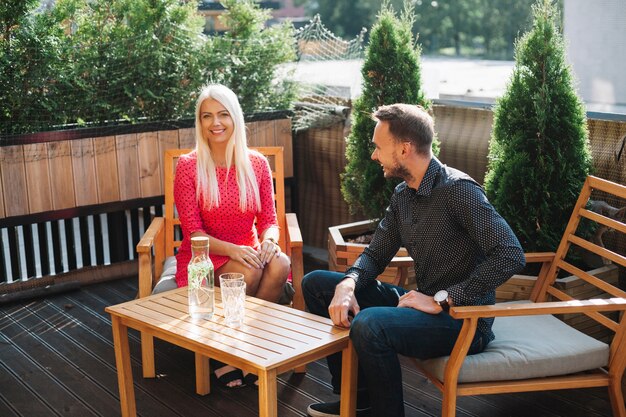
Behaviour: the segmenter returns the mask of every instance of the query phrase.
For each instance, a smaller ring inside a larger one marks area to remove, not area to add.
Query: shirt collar
[[[429,196],[433,188],[436,178],[440,171],[442,164],[435,156],[432,156],[425,174],[416,193],[421,196]]]

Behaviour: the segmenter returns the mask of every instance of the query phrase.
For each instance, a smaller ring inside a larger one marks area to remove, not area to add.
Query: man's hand
[[[337,285],[335,291],[333,298],[328,308],[329,314],[332,321],[335,325],[348,328],[350,325],[351,319],[349,315],[350,311],[354,317],[361,310],[354,294],[354,289],[356,284],[354,280],[350,278],[346,278]]]
[[[398,307],[407,307],[422,311],[426,313],[433,314],[438,314],[442,311],[442,307],[434,301],[433,297],[413,290],[401,296],[399,299]]]

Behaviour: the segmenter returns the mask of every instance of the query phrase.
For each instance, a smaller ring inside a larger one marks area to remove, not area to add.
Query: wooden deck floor
[[[110,319],[103,311],[106,306],[133,299],[137,290],[136,283],[131,280],[120,280],[84,287],[78,290],[41,299],[5,305],[0,308],[0,417],[22,416],[107,417],[120,415],[119,400]],[[177,416],[195,417],[230,416],[246,417],[258,415],[257,392],[252,386],[230,391],[215,387],[211,394],[203,397],[195,395],[193,354],[164,342],[156,342],[157,379],[141,378],[139,339],[137,333],[131,333],[130,340],[138,415],[146,417]],[[460,398],[457,416],[496,417],[595,417],[612,415],[606,389],[589,389]],[[282,374],[279,379],[278,394],[278,413],[280,417],[305,416],[307,405],[312,402],[336,400],[336,396],[331,393],[325,360],[310,364],[306,375]],[[404,372],[405,407],[407,417],[440,416],[440,393],[405,361]]]

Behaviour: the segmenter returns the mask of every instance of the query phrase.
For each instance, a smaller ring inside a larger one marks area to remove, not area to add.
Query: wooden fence
[[[76,276],[76,270],[88,271],[91,276],[100,277],[104,265],[127,264],[122,269],[128,276],[136,272],[134,248],[153,215],[161,215],[163,200],[163,151],[170,148],[194,148],[194,129],[187,121],[176,126],[169,124],[134,125],[125,129],[118,127],[66,132],[56,132],[0,139],[0,294],[50,283],[50,275],[58,282],[61,274]],[[280,112],[262,116],[266,118],[248,120],[246,124],[250,146],[283,146],[285,151],[285,176],[293,177],[291,126],[290,113]],[[113,273],[120,274],[119,266]]]
[[[194,148],[194,127],[181,128],[75,139],[57,140],[41,143],[16,144],[9,146],[0,146],[0,219],[5,218],[105,203],[151,197],[163,195],[163,173],[162,162],[164,150],[174,148]],[[279,145],[285,147],[286,177],[293,176],[291,137],[291,120],[285,119],[247,122],[250,146],[270,146]]]
[[[345,166],[345,139],[349,129],[341,123],[322,129],[313,129],[300,132],[294,138],[299,215],[304,242],[308,245],[327,248],[328,227],[367,219],[361,216],[351,215],[340,191],[340,176]],[[487,168],[487,158],[493,118],[493,111],[487,107],[469,107],[460,103],[436,103],[434,107],[435,127],[441,146],[439,158],[442,162],[465,172],[482,184]],[[626,117],[620,119],[612,115],[590,114],[587,120],[595,175],[626,185]],[[619,244],[626,249],[626,241]],[[610,201],[615,206],[621,202]]]

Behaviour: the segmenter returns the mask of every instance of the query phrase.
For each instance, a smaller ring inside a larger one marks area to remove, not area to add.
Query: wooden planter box
[[[352,265],[363,251],[367,245],[365,244],[352,243],[345,240],[346,236],[357,236],[374,230],[374,221],[366,220],[347,224],[329,227],[328,249],[329,255],[329,270],[343,272]],[[397,267],[387,267],[383,273],[377,278],[383,282],[391,282],[395,279],[397,271]],[[409,288],[415,288],[415,274],[412,266],[409,270],[406,287]],[[405,248],[400,248],[396,256],[409,256]]]
[[[515,275],[496,290],[496,298],[498,302],[517,300],[528,300],[537,277],[522,275]],[[576,276],[570,276],[557,279],[556,287],[562,291],[578,299],[605,298],[610,298],[611,296]],[[598,324],[596,321],[582,314],[564,315],[557,316],[572,326],[585,333],[599,340],[607,342],[613,333],[603,326]],[[588,271],[588,273],[612,285],[617,286],[619,278],[619,269],[614,265],[608,265]]]

